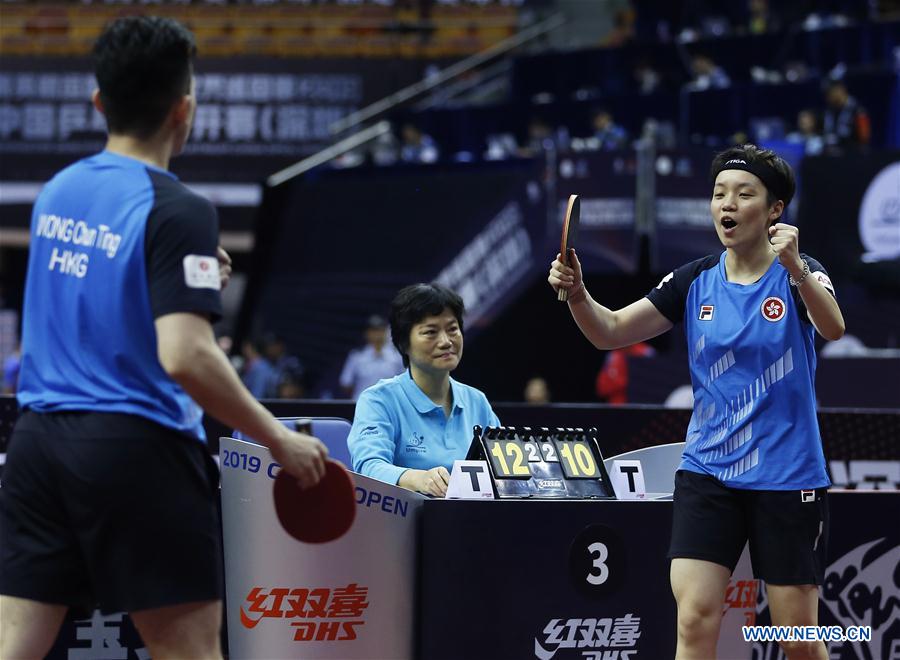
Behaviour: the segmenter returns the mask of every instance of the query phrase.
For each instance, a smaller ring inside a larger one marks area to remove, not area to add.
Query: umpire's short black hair
[[[460,332],[463,332],[463,317],[465,310],[463,299],[451,289],[436,283],[420,283],[405,287],[398,292],[391,303],[390,322],[392,341],[402,357],[404,366],[409,367],[408,352],[412,327],[427,317],[439,315],[447,308],[453,313],[459,325]]]
[[[193,59],[197,53],[193,34],[180,23],[170,18],[137,16],[118,18],[109,24],[98,39],[93,50],[95,72],[109,132],[147,139],[160,128],[175,102],[190,91]]]

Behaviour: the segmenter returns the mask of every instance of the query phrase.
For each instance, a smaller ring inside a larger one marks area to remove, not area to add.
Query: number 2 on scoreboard
[[[551,442],[542,442],[540,446],[546,462],[559,462],[555,448]]]

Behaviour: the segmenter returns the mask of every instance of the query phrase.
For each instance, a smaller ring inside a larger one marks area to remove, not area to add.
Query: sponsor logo
[[[702,321],[708,321],[713,319],[714,311],[714,305],[701,305],[700,308],[698,319]]]
[[[831,460],[829,464],[832,482],[835,487],[853,490],[900,490],[900,461],[892,460],[853,460],[849,461]]]
[[[580,649],[583,657],[593,660],[629,660],[638,658],[637,644],[641,635],[640,628],[640,618],[629,613],[617,618],[589,618],[551,619],[543,629],[541,638],[534,637],[534,655],[541,660],[551,660],[559,649]]]
[[[883,168],[872,180],[861,200],[858,222],[860,240],[866,251],[862,256],[863,261],[869,263],[896,260],[900,254],[900,232],[897,227],[900,223],[900,192],[896,183],[900,177],[900,162],[895,162]]]
[[[425,438],[421,433],[413,432],[411,437],[407,441],[405,449],[407,453],[423,454],[427,453],[427,448],[425,445]]]
[[[656,288],[658,289],[662,289],[665,283],[674,278],[674,272],[671,272],[663,278],[659,283]]]
[[[801,502],[806,503],[814,502],[816,497],[815,496],[815,490],[801,490]]]
[[[204,288],[220,290],[219,267],[216,257],[197,255],[186,255],[183,260],[183,264],[186,284],[189,288]]]
[[[725,162],[726,167],[727,165],[738,164],[747,165],[746,161],[742,159],[731,159]]]
[[[760,311],[762,315],[767,321],[776,322],[780,320],[785,316],[786,308],[784,301],[775,296],[770,296],[764,300],[760,308]]]
[[[95,610],[89,618],[73,621],[74,631],[61,633],[57,646],[62,646],[57,655],[75,660],[81,658],[101,660],[135,657],[140,658],[151,658],[137,632],[128,620],[125,620],[122,612],[104,616],[99,610]]]
[[[824,572],[824,581],[820,589],[819,626],[839,625],[844,631],[856,626],[869,626],[871,630],[870,639],[866,641],[849,639],[838,646],[828,645],[833,657],[843,660],[897,659],[900,646],[897,641],[900,628],[900,599],[896,594],[897,577],[900,573],[900,548],[894,538],[877,538],[858,545],[830,564]],[[752,658],[768,658],[780,657],[777,641],[761,640],[753,643]],[[756,612],[763,617],[768,606],[768,598],[763,584]]]
[[[759,581],[754,579],[736,579],[731,577],[726,588],[723,606],[723,617],[730,610],[744,610],[745,623],[743,625],[753,626],[756,622],[756,609],[759,590]]]
[[[900,571],[900,548],[888,539],[880,538],[863,544],[850,551],[829,566],[825,573],[825,579],[820,592],[820,598],[838,623],[845,628],[855,625],[871,626],[872,636],[868,647],[865,651],[861,642],[850,642],[858,658],[884,658],[895,657],[897,633],[900,628],[900,599],[896,595],[896,581]]]
[[[817,271],[812,273],[812,277],[813,277],[818,281],[828,290],[834,295],[835,293],[834,287],[830,279],[827,274],[822,271]]]
[[[539,489],[563,489],[563,481],[558,479],[538,479],[534,481],[536,485]]]
[[[330,588],[267,588],[256,586],[250,590],[240,610],[240,622],[246,629],[254,629],[264,618],[287,620],[293,629],[293,640],[298,642],[317,641],[351,641],[357,639],[361,627],[365,624],[364,611],[369,605],[368,588],[352,583],[344,587]]]

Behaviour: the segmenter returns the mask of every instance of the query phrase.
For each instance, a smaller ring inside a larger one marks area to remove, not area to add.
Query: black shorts
[[[0,492],[0,594],[70,606],[80,614],[98,607],[105,613],[121,611],[130,612],[190,602],[218,600],[222,595],[221,540],[218,510],[218,469],[202,443],[137,416],[86,412],[43,414],[24,412],[16,424],[9,446]]]
[[[749,490],[729,488],[713,477],[680,469],[675,476],[673,527],[669,553],[669,558],[690,558],[715,562],[733,571],[748,540],[754,577],[775,585],[793,585],[822,584],[826,557],[829,520],[826,488],[804,491]]]

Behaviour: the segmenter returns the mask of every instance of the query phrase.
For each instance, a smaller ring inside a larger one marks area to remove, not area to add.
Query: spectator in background
[[[279,398],[279,385],[288,373],[295,378],[301,378],[304,372],[303,365],[297,357],[288,354],[285,342],[280,336],[269,334],[263,341],[263,351],[265,358],[272,367],[272,371],[264,389],[264,396],[268,398]]]
[[[732,134],[728,136],[727,141],[730,145],[739,146],[746,143],[750,140],[747,130],[743,128],[740,128]]]
[[[819,130],[819,122],[815,112],[809,109],[805,109],[798,112],[796,130],[789,133],[786,137],[787,142],[795,144],[804,144],[804,155],[816,155],[821,153],[824,148],[824,139]]]
[[[400,157],[403,162],[412,163],[433,163],[437,161],[439,156],[439,151],[433,138],[423,132],[415,125],[411,123],[405,123],[401,129],[401,142]]]
[[[662,83],[662,77],[659,71],[656,69],[648,58],[643,58],[636,63],[632,75],[640,94],[650,94],[658,90]]]
[[[688,83],[689,89],[698,91],[713,88],[725,88],[730,86],[731,82],[727,73],[708,56],[703,54],[696,54],[692,57],[691,64],[691,70],[693,77],[692,81]]]
[[[340,385],[352,400],[357,400],[362,391],[384,379],[393,377],[403,371],[402,358],[395,348],[388,343],[388,322],[380,315],[373,315],[368,318],[365,334],[366,345],[349,353],[340,376]]]
[[[594,130],[592,138],[588,139],[585,146],[590,149],[607,150],[614,150],[626,147],[628,142],[628,135],[624,128],[615,123],[612,113],[607,108],[602,108],[595,111],[592,118],[592,126]]]
[[[258,340],[244,340],[242,345],[243,367],[241,374],[241,378],[244,384],[254,397],[258,399],[266,397],[269,389],[276,378],[274,368],[263,356],[260,351],[260,344]]]
[[[16,394],[18,379],[21,363],[21,344],[18,344],[15,350],[6,357],[3,362],[3,371],[2,394]]]
[[[600,43],[601,46],[609,48],[618,48],[624,46],[635,38],[635,11],[632,7],[628,6],[615,10],[613,18],[613,27],[604,37]]]
[[[545,379],[541,377],[532,377],[527,382],[524,391],[524,398],[525,402],[534,405],[541,405],[548,404],[551,400],[551,393],[548,385]]]
[[[850,95],[846,86],[842,81],[835,80],[830,82],[826,89],[826,101],[827,107],[824,114],[823,127],[824,140],[828,147],[842,149],[863,147],[869,144],[871,136],[871,126],[868,114],[860,105],[856,99]]]
[[[748,31],[752,34],[763,34],[778,28],[778,22],[774,16],[770,13],[768,0],[749,0],[747,7],[749,14],[747,25]]]
[[[281,375],[277,385],[276,398],[281,399],[303,399],[306,395],[306,387],[304,381],[304,373],[302,369],[298,371],[288,367]]]
[[[607,403],[614,405],[621,405],[627,403],[628,373],[628,357],[652,357],[655,353],[655,349],[642,341],[629,346],[609,351],[606,356],[603,366],[598,374],[595,387],[597,396]]]
[[[519,155],[525,157],[535,156],[546,150],[554,149],[556,146],[552,127],[541,117],[533,116],[530,120],[528,125],[526,143],[519,151]]]
[[[221,335],[217,335],[216,340],[217,344],[227,356],[231,355],[233,348],[233,338],[229,335],[223,334]]]

